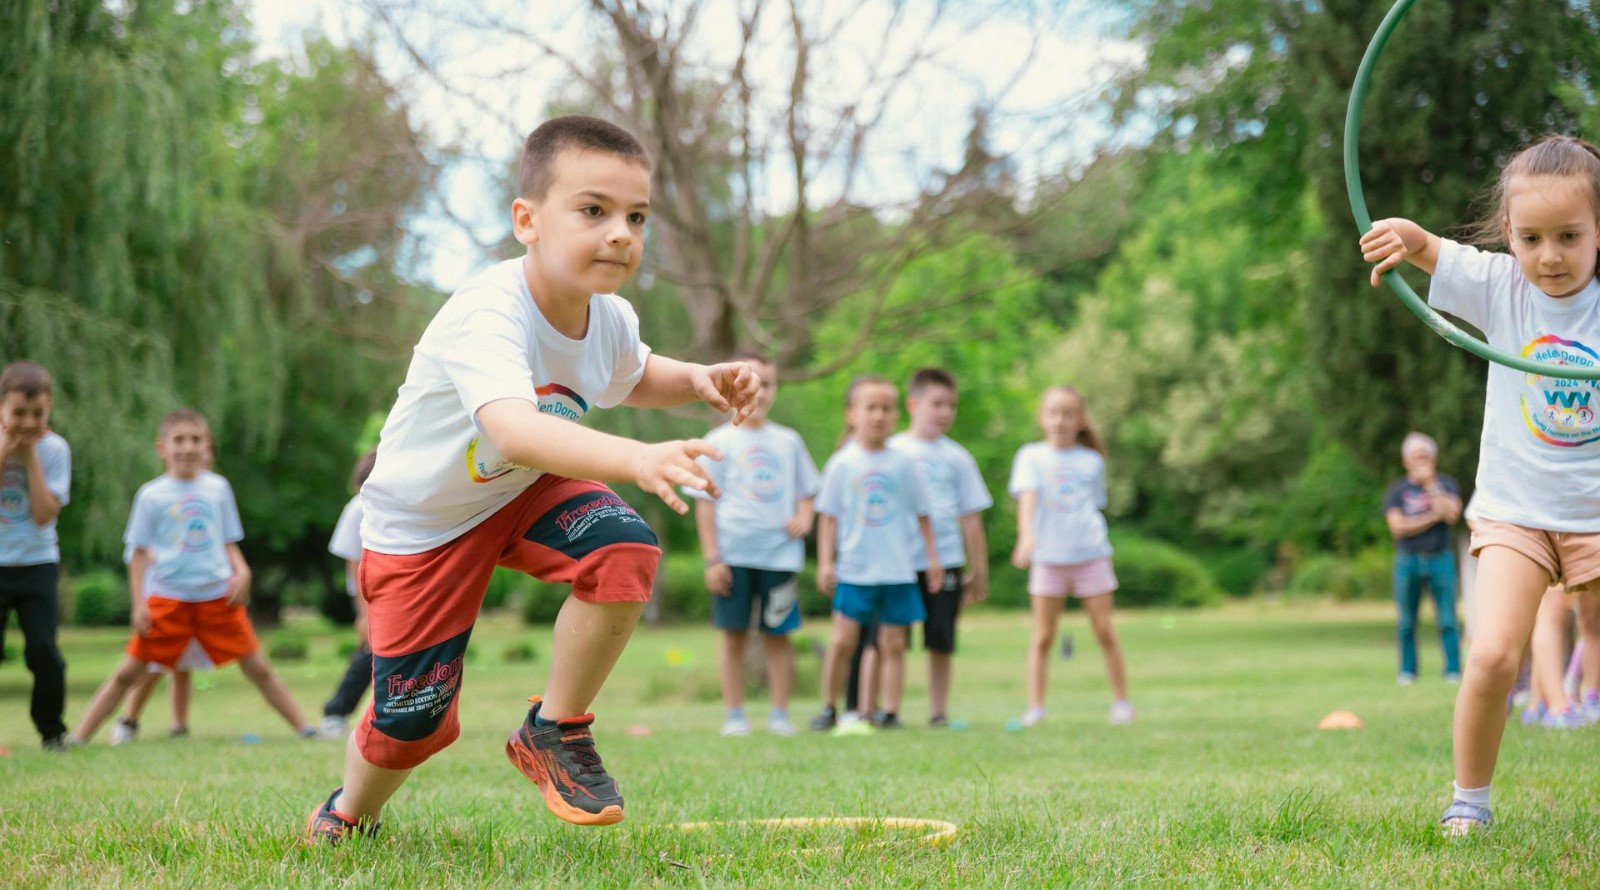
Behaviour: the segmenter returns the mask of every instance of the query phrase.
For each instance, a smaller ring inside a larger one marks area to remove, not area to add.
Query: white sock
[[[1453,783],[1454,799],[1475,806],[1488,807],[1490,798],[1491,785],[1486,785],[1480,788],[1462,788],[1459,784]]]

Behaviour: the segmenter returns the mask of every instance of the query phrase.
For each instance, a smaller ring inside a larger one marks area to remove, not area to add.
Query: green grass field
[[[1139,721],[1124,728],[1105,724],[1109,697],[1097,651],[1079,616],[1069,618],[1077,655],[1054,665],[1048,722],[1022,733],[1002,729],[1022,709],[1025,614],[990,612],[967,616],[957,663],[953,714],[971,724],[965,731],[929,731],[926,726],[924,660],[913,655],[904,731],[852,738],[764,735],[765,702],[752,702],[758,733],[745,739],[720,739],[711,629],[699,627],[641,628],[595,709],[600,749],[628,799],[628,821],[611,828],[578,828],[555,820],[503,756],[502,742],[543,680],[549,631],[523,628],[508,616],[484,619],[469,655],[459,741],[418,771],[390,805],[380,839],[335,849],[303,849],[297,841],[306,813],[338,782],[342,745],[296,740],[230,667],[198,684],[191,740],[167,741],[165,688],[145,716],[145,738],[111,749],[104,729],[92,745],[63,755],[43,754],[26,717],[28,678],[17,657],[0,667],[0,746],[0,886],[637,886],[1469,886],[1600,886],[1600,727],[1564,733],[1510,726],[1497,779],[1495,831],[1466,841],[1445,841],[1434,826],[1450,783],[1449,717],[1454,688],[1436,680],[1437,645],[1423,647],[1426,680],[1406,689],[1394,685],[1390,612],[1378,605],[1244,603],[1201,613],[1135,612],[1119,616]],[[953,821],[960,833],[943,847],[919,846],[912,835],[881,828],[719,826],[687,832],[678,823],[828,816],[904,817]],[[278,665],[313,719],[341,669],[340,632],[308,618],[294,623],[311,641],[309,660]],[[74,720],[121,650],[122,632],[71,630],[62,635],[70,666],[69,721]],[[1358,731],[1318,732],[1317,720],[1334,709],[1352,709],[1366,721]],[[535,662],[507,661],[518,643],[532,643]],[[812,716],[818,703],[808,696],[793,709],[798,722]]]

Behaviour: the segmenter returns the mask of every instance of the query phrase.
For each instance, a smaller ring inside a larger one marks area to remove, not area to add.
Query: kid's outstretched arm
[[[511,462],[568,477],[606,482],[630,482],[658,497],[680,515],[688,513],[688,505],[673,491],[680,485],[718,497],[720,490],[696,457],[722,458],[722,451],[701,439],[680,440],[649,444],[605,433],[540,413],[530,401],[508,397],[485,404],[476,412],[479,425],[495,448]]]
[[[732,423],[738,425],[750,414],[761,385],[760,378],[751,365],[745,362],[733,362],[705,365],[684,362],[652,354],[647,359],[643,375],[624,403],[631,407],[668,407],[696,400],[703,401],[719,412],[735,411]]]
[[[1397,266],[1403,259],[1430,275],[1436,270],[1440,247],[1440,238],[1409,219],[1389,218],[1374,222],[1372,228],[1362,236],[1359,243],[1366,261],[1376,263],[1371,274],[1371,285],[1377,287],[1383,274]]]

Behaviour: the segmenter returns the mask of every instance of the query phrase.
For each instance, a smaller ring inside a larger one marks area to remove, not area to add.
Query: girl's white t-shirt
[[[994,503],[975,461],[967,449],[946,435],[932,440],[921,438],[909,432],[901,432],[889,438],[888,445],[912,458],[928,491],[931,508],[930,520],[943,569],[963,568],[968,561],[961,526],[961,517],[987,509]],[[920,535],[915,536],[914,560],[919,569],[926,566],[925,548]]]
[[[1476,517],[1557,532],[1600,532],[1600,382],[1540,376],[1490,364],[1474,504]],[[1429,295],[1429,304],[1481,329],[1492,346],[1533,360],[1592,369],[1600,365],[1600,283],[1593,281],[1572,297],[1551,298],[1526,278],[1515,258],[1443,240]]]
[[[910,458],[893,449],[868,450],[851,440],[829,458],[823,470],[821,488],[816,503],[817,512],[837,519],[836,580],[858,586],[915,583],[917,571],[926,568],[926,558],[920,563],[915,562],[915,541],[921,534],[917,517],[932,515],[927,491]]]
[[[143,580],[145,595],[192,602],[210,601],[225,596],[233,572],[226,545],[243,540],[243,530],[231,486],[223,476],[204,470],[188,481],[167,474],[144,484],[136,494],[124,538],[127,547],[148,549],[151,557]]]
[[[457,290],[430,323],[416,346],[407,376],[382,430],[375,468],[361,490],[365,514],[360,531],[366,549],[398,555],[420,553],[449,542],[487,519],[537,480],[543,471],[515,465],[500,455],[476,423],[476,411],[489,402],[509,398],[531,401],[540,412],[577,422],[592,408],[621,404],[641,378],[650,349],[640,341],[637,317],[629,303],[614,295],[594,295],[590,301],[588,330],[581,341],[565,337],[544,318],[528,289],[520,258],[491,266]]]
[[[349,500],[342,510],[330,540],[328,551],[342,560],[359,562],[362,558],[363,550],[361,535],[361,525],[364,511],[359,493]],[[346,571],[346,582],[347,592],[353,599],[357,594],[355,579]]]
[[[1023,445],[1015,456],[1008,489],[1014,498],[1029,490],[1038,493],[1034,516],[1035,548],[1030,560],[1036,564],[1061,565],[1076,564],[1109,557],[1112,552],[1102,511],[1107,503],[1105,461],[1097,451],[1080,445],[1058,450],[1045,441]]]
[[[798,573],[804,562],[804,540],[789,536],[783,527],[793,514],[800,499],[817,495],[820,481],[817,468],[800,435],[791,428],[768,421],[758,428],[725,424],[710,431],[704,438],[724,452],[724,460],[699,459],[722,492],[721,498],[715,500],[715,520],[720,559],[729,566]],[[683,489],[687,495],[710,501],[708,494],[692,489]]]

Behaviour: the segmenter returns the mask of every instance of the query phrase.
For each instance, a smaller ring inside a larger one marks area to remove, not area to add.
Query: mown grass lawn
[[[1466,842],[1442,840],[1434,824],[1448,796],[1452,688],[1436,679],[1437,647],[1424,647],[1426,680],[1408,689],[1395,686],[1390,612],[1380,605],[1240,603],[1206,613],[1132,612],[1119,616],[1139,719],[1128,727],[1107,726],[1108,692],[1096,649],[1077,615],[1069,622],[1077,654],[1055,663],[1048,721],[1023,733],[1003,729],[1022,710],[1025,614],[980,612],[964,620],[953,710],[969,729],[926,730],[924,661],[913,655],[904,731],[852,738],[766,736],[764,701],[752,702],[757,735],[720,739],[711,630],[700,627],[642,628],[595,709],[600,749],[628,798],[628,821],[611,828],[577,828],[555,820],[503,757],[502,741],[542,682],[550,631],[497,616],[482,621],[468,660],[460,741],[419,771],[391,804],[381,839],[338,849],[302,849],[297,842],[305,815],[338,781],[342,745],[293,739],[232,667],[207,677],[196,695],[193,739],[168,742],[164,690],[146,713],[144,739],[112,749],[105,736],[64,756],[41,753],[26,716],[28,677],[16,657],[0,671],[0,867],[0,886],[280,887],[611,886],[1452,886],[1583,887],[1600,885],[1600,727],[1564,733],[1510,726],[1495,790],[1496,829]],[[308,617],[291,625],[310,641],[310,658],[279,667],[313,718],[342,667],[342,633]],[[832,816],[921,818],[956,823],[954,840],[932,848],[885,828],[783,828],[728,824],[687,832],[678,823]],[[69,630],[62,635],[70,664],[69,723],[116,660],[125,635],[110,630]],[[1367,723],[1358,731],[1318,732],[1317,720],[1334,709],[1352,709]],[[533,663],[507,658],[524,642],[537,652]],[[794,708],[798,723],[815,713],[809,696]]]

